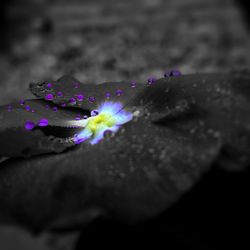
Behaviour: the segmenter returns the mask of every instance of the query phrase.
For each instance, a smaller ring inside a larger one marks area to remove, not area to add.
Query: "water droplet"
[[[56,112],[58,111],[58,109],[55,105],[55,107],[53,107],[53,111]]]
[[[10,105],[7,106],[7,111],[10,112],[13,110],[12,106]]]
[[[82,101],[84,100],[84,95],[83,94],[80,94],[76,95],[77,100],[81,102]]]
[[[136,87],[136,81],[131,81],[131,87],[134,88]]]
[[[74,105],[75,103],[76,105],[76,99],[72,97],[73,98],[70,98],[69,102]]]
[[[21,99],[19,102],[19,104],[23,106],[25,103],[24,99]]]
[[[79,83],[73,83],[73,87],[77,89],[78,87],[79,89]]]
[[[91,116],[97,116],[99,113],[99,111],[97,110],[92,110],[91,112]]]
[[[50,101],[54,99],[54,98],[53,94],[50,93],[45,96],[45,100],[46,100]]]
[[[25,129],[28,130],[32,130],[35,126],[35,124],[31,121],[26,121],[25,125]]]
[[[105,95],[106,99],[110,99],[111,95],[108,91]]]
[[[31,109],[29,105],[26,105],[25,109],[27,110],[25,111],[30,111],[30,109]]]
[[[156,82],[156,78],[154,77],[149,77],[147,81],[149,85],[154,84]]]
[[[75,118],[75,120],[80,120],[81,119],[81,115],[79,113]]]
[[[170,72],[170,76],[181,76],[181,72],[177,70],[173,70]]]
[[[48,120],[44,118],[40,119],[38,122],[38,126],[43,127],[48,126]]]
[[[164,73],[164,77],[166,78],[170,77],[171,73],[168,71]]]
[[[94,103],[95,101],[95,97],[94,96],[90,96],[88,99],[90,103]]]
[[[123,91],[119,89],[117,91],[116,89],[116,94],[117,96],[121,96],[123,93]]]
[[[47,88],[51,89],[52,87],[52,83],[47,83]]]
[[[63,97],[63,93],[59,91],[58,93],[57,91],[57,96],[59,97]]]

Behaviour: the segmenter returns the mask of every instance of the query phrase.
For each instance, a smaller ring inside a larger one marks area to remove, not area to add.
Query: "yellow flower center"
[[[96,116],[92,117],[91,116],[88,120],[88,124],[87,122],[86,128],[87,128],[94,134],[95,134],[102,129],[106,127],[111,127],[115,125],[116,121],[111,114],[107,113],[102,113]]]

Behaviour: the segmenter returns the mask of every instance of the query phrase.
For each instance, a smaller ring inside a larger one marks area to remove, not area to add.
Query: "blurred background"
[[[247,1],[225,0],[99,0],[1,0],[0,27],[1,31],[0,48],[0,105],[20,98],[22,94],[26,98],[32,95],[27,91],[29,82],[50,79],[56,79],[64,74],[72,74],[84,82],[97,83],[113,80],[129,80],[133,79],[143,81],[149,76],[162,77],[165,70],[176,68],[184,73],[209,72],[224,72],[249,68],[250,62],[250,25],[248,25],[248,10],[246,6]]]
[[[246,0],[123,0],[0,0],[0,29],[1,33],[0,44],[0,104],[8,103],[19,99],[32,97],[28,90],[29,83],[33,81],[42,81],[48,79],[56,79],[65,74],[72,74],[81,81],[95,84],[107,81],[133,80],[144,81],[150,76],[162,77],[165,70],[178,69],[185,74],[193,73],[216,72],[224,73],[249,69],[250,63],[250,15]],[[72,249],[78,233],[71,234],[66,237],[51,237],[43,236],[36,238],[20,229],[7,228],[0,226],[0,250],[29,249]],[[82,249],[84,242],[79,241],[77,249]],[[193,249],[211,249],[203,248],[198,247]]]

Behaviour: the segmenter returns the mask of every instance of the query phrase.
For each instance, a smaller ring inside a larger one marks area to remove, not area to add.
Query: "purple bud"
[[[46,100],[50,101],[54,99],[54,98],[53,94],[50,93],[45,96],[45,100]]]
[[[83,119],[87,119],[88,117],[89,116],[85,115],[84,114]]]
[[[61,107],[64,107],[62,108],[66,107],[66,103],[61,103]]]
[[[38,122],[38,126],[43,127],[48,126],[48,120],[44,118],[40,119]]]
[[[33,109],[30,111],[33,113],[36,111]]]
[[[35,126],[35,124],[31,121],[26,121],[25,125],[25,129],[28,130],[32,130]]]

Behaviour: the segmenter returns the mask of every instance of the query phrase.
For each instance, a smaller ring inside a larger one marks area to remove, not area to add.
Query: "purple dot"
[[[95,97],[94,96],[90,96],[88,99],[90,103],[94,103],[95,101]]]
[[[84,95],[80,94],[76,95],[77,100],[81,102],[82,101],[84,100]]]
[[[91,112],[91,116],[97,116],[99,114],[98,110],[92,110]]]
[[[25,125],[25,129],[28,130],[32,130],[35,126],[35,124],[31,121],[26,121]]]
[[[38,122],[38,126],[43,127],[48,126],[48,120],[44,118],[40,119]]]
[[[47,83],[47,88],[50,88],[48,89],[52,88],[52,83]]]
[[[181,72],[177,70],[173,70],[170,72],[170,76],[181,76]]]
[[[57,92],[57,96],[60,97],[64,96],[63,95],[63,93],[61,92]]]
[[[155,83],[156,82],[156,78],[154,77],[149,77],[147,81],[149,83],[147,84],[151,84],[150,85]]]
[[[33,113],[36,111],[33,109],[30,111]]]
[[[27,110],[25,111],[30,111],[31,109],[29,105],[26,105],[25,109]]]
[[[131,81],[131,87],[134,88],[136,87],[136,81]]]
[[[21,99],[19,102],[20,105],[24,105],[25,103],[24,99]]]
[[[45,106],[47,110],[50,108],[50,107],[47,103]]]
[[[50,93],[45,96],[45,100],[49,100],[50,101],[54,99],[54,98],[53,94]]]
[[[66,103],[61,103],[61,107],[65,108],[66,107]]]
[[[78,87],[79,89],[79,83],[73,83],[73,87],[77,89]]]
[[[117,91],[116,89],[116,94],[117,96],[121,96],[123,93],[123,91],[119,89]]]
[[[56,112],[58,111],[58,108],[57,107],[53,107],[53,111]]]
[[[71,99],[70,97],[69,103],[74,104],[76,104],[76,99],[72,97]]]
[[[85,115],[84,114],[83,119],[87,119],[88,117],[89,116]]]
[[[111,95],[108,91],[105,95],[106,99],[110,99]]]

